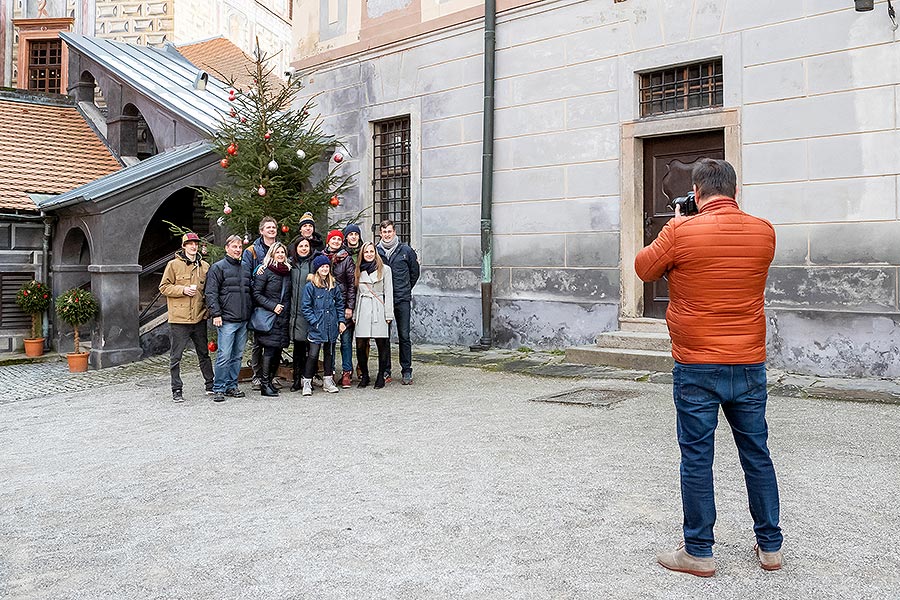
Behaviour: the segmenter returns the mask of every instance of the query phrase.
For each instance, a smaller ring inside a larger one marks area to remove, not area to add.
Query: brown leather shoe
[[[341,381],[341,387],[346,389],[351,387],[351,383],[352,371],[343,371]]]
[[[769,552],[761,551],[757,545],[755,545],[754,550],[760,563],[761,568],[768,571],[774,571],[782,569],[783,554],[781,550],[774,552]]]
[[[672,571],[683,572],[691,574],[700,577],[710,577],[715,575],[715,559],[712,557],[696,557],[687,553],[682,544],[674,551],[657,555],[657,560],[660,565]]]

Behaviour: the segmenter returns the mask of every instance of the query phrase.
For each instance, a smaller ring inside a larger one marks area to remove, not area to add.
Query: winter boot
[[[335,393],[339,392],[339,389],[335,383],[332,375],[326,375],[323,379],[323,387],[324,391],[331,393]]]
[[[312,379],[301,378],[302,396],[312,396]]]
[[[275,397],[279,396],[278,390],[271,385],[272,363],[273,361],[271,356],[264,352],[261,359],[260,372],[260,388],[261,396],[268,397]]]

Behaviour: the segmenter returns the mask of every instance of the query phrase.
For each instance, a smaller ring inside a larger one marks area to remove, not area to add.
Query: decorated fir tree
[[[307,101],[301,109],[292,108],[302,86],[297,78],[282,82],[273,76],[274,66],[267,66],[268,57],[257,47],[252,75],[255,87],[247,89],[236,88],[232,79],[229,99],[233,107],[213,141],[215,150],[221,157],[220,165],[227,172],[224,181],[212,189],[201,191],[202,202],[209,216],[233,233],[246,235],[248,242],[256,237],[261,217],[270,216],[276,219],[284,235],[292,236],[303,213],[308,211],[322,219],[329,208],[339,206],[341,193],[352,184],[352,177],[342,173],[343,152],[341,142],[323,132],[320,118],[311,116],[312,101]],[[314,171],[316,164],[325,162],[328,166]]]

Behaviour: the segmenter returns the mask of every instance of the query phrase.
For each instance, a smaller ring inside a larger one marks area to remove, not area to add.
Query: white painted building
[[[597,335],[632,319],[659,318],[664,307],[634,275],[633,257],[666,218],[664,194],[681,195],[689,165],[698,155],[722,155],[735,165],[740,178],[739,202],[746,211],[771,220],[777,229],[778,249],[767,292],[771,365],[809,373],[900,377],[900,277],[900,132],[900,47],[883,1],[871,12],[855,12],[853,0],[522,0],[500,2],[497,26],[494,194],[494,338],[499,345],[562,346],[591,343]],[[380,206],[378,214],[409,210],[404,235],[419,252],[424,273],[415,293],[413,331],[418,340],[472,344],[481,336],[480,277],[480,222],[484,41],[483,3],[467,0],[320,0],[299,2],[294,24],[296,65],[325,120],[326,129],[347,142],[350,158],[342,167],[360,173],[357,193],[344,199],[347,210],[355,212],[399,193],[400,201]]]

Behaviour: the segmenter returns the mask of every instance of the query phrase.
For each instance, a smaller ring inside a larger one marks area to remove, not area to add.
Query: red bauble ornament
[[[235,101],[236,97],[237,96],[231,95],[228,98],[229,101],[231,102]]]
[[[271,137],[271,131],[267,131],[264,135],[264,139],[268,141]]]
[[[237,115],[236,111],[233,108],[230,112],[230,116],[232,117],[236,117]]]
[[[227,168],[228,167],[230,163],[228,159],[227,158],[223,158],[220,162],[220,166],[223,168]]]
[[[236,90],[232,88],[233,89],[229,89],[229,95],[234,95],[236,94]]]
[[[338,197],[339,196],[333,196],[330,200],[330,202],[331,206],[336,207],[340,205],[340,201]]]
[[[281,231],[284,233],[288,233],[290,229],[289,228],[286,224],[281,227]]]
[[[215,341],[210,341],[208,344],[208,351],[213,352],[217,351],[217,345]]]
[[[247,120],[245,116],[244,118],[243,115],[240,119],[241,124],[242,123],[246,123]]]
[[[226,150],[229,155],[235,155],[237,151],[237,146],[233,143],[228,146]]]
[[[342,154],[340,153],[335,153],[333,156],[333,161],[338,164],[342,162],[344,158]]]

